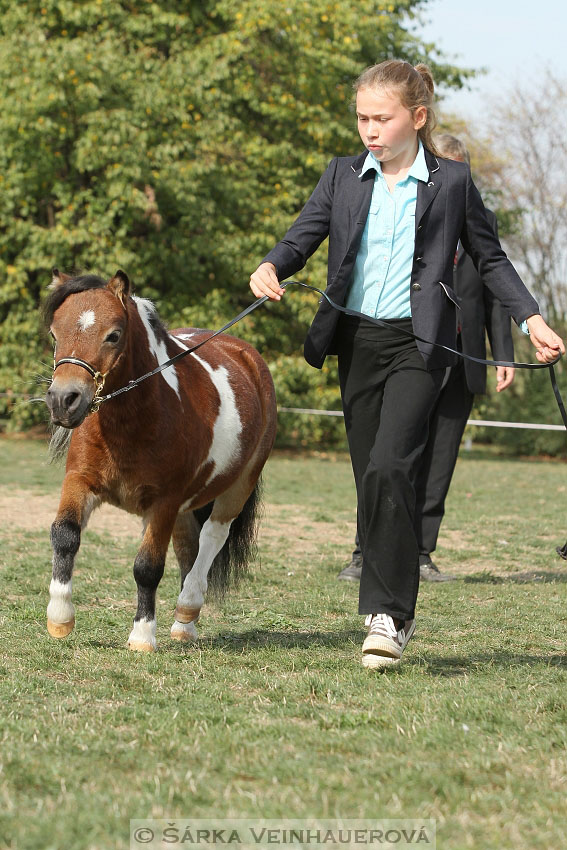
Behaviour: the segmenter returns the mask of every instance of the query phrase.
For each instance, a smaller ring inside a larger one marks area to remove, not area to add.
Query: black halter
[[[96,370],[87,362],[79,358],[71,357],[66,357],[54,362],[53,373],[60,366],[66,363],[79,366],[83,368],[90,374],[94,381],[95,385],[95,392],[89,408],[89,412],[96,412],[100,406],[103,399],[101,395],[108,372],[104,374]]]

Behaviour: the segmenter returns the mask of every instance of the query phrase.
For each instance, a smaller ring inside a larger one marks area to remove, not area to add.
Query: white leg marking
[[[198,633],[194,622],[192,622],[185,624],[175,620],[171,630],[171,638],[177,640],[184,642],[194,642],[198,640]]]
[[[81,331],[85,331],[89,328],[95,324],[95,315],[94,310],[90,309],[85,311],[78,317],[78,325]]]
[[[208,519],[204,524],[200,534],[198,555],[192,568],[185,578],[183,587],[178,599],[178,605],[199,610],[202,606],[207,588],[207,575],[215,557],[219,553],[227,539],[232,521],[225,523],[221,523]]]
[[[133,648],[140,647],[147,647],[155,650],[157,646],[156,641],[156,622],[155,618],[150,620],[144,619],[134,621],[133,627],[128,639],[128,645]]]
[[[164,340],[158,340],[150,320],[152,315],[156,315],[155,306],[148,300],[133,296],[139,314],[147,333],[150,350],[156,358],[159,365],[167,361],[169,358]],[[160,373],[161,375],[175,392],[180,400],[179,386],[177,374],[174,366],[170,366]]]
[[[47,610],[47,617],[53,624],[64,624],[73,620],[75,615],[75,610],[72,601],[72,580],[66,583],[64,583],[52,578],[50,585],[50,600]]]

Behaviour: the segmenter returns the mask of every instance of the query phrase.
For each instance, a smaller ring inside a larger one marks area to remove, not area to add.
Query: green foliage
[[[325,364],[323,370],[316,370],[309,366],[304,359],[296,356],[281,356],[270,363],[278,401],[280,407],[341,411],[341,405],[337,366],[334,357]],[[304,414],[281,411],[278,420],[278,445],[285,445],[315,448],[335,447],[346,448],[345,430],[342,416],[336,416],[317,414]]]
[[[477,396],[471,418],[499,421],[562,425],[562,420],[551,386],[548,370],[518,370],[513,384],[504,392],[496,393],[493,387],[493,373],[489,379],[487,396]],[[511,453],[522,455],[544,455],[564,457],[567,452],[567,434],[564,430],[558,431],[485,427],[474,427],[473,438],[483,443],[494,443],[505,447]],[[515,333],[515,359],[520,362],[536,363],[533,347],[527,338]],[[559,388],[565,402],[567,395],[566,369],[561,360],[555,368]]]
[[[202,0],[198,2],[123,0],[50,0],[15,3],[0,0],[0,189],[3,202],[0,209],[0,391],[28,392],[27,381],[49,354],[36,312],[53,265],[65,271],[89,270],[109,276],[120,266],[131,276],[139,293],[155,300],[164,318],[174,325],[196,324],[191,315],[226,320],[250,301],[247,278],[270,247],[281,237],[307,198],[330,157],[360,149],[350,108],[352,81],[364,66],[388,55],[430,62],[439,83],[458,86],[468,74],[443,62],[432,45],[422,45],[409,29],[425,0],[285,0]],[[301,342],[316,305],[294,293],[286,309],[258,312],[241,333],[254,339],[267,359],[282,355],[299,357]],[[324,255],[320,252],[303,279],[325,284]],[[42,415],[29,406],[13,413],[15,423],[22,426]],[[0,417],[11,407],[1,398]]]

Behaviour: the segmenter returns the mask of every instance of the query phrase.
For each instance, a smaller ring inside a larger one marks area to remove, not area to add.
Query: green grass
[[[268,507],[261,542],[261,560],[248,580],[222,604],[203,608],[199,646],[183,647],[168,638],[178,586],[174,561],[170,559],[158,594],[158,653],[150,656],[128,652],[125,646],[134,610],[135,587],[131,572],[136,543],[87,531],[78,557],[74,592],[78,626],[66,641],[52,641],[44,628],[50,568],[49,525],[32,532],[2,525],[2,583],[0,675],[0,847],[21,850],[64,848],[107,850],[129,847],[129,818],[435,818],[439,850],[566,848],[567,734],[566,567],[553,550],[565,540],[566,469],[564,464],[497,459],[471,453],[459,461],[437,556],[442,569],[459,573],[461,581],[420,588],[417,633],[399,670],[376,676],[359,666],[363,621],[356,613],[357,588],[335,579],[349,553],[354,531],[354,493],[349,463],[345,457],[274,455],[265,472]],[[43,466],[46,451],[40,443],[0,441],[0,488],[28,489],[30,511],[36,495],[56,492],[62,471]]]

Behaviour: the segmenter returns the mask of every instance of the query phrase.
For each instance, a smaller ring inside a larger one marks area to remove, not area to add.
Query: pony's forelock
[[[73,276],[53,289],[44,303],[42,312],[44,321],[47,327],[51,325],[56,311],[66,299],[70,295],[92,289],[98,289],[107,287],[107,281],[100,277],[92,274]]]

